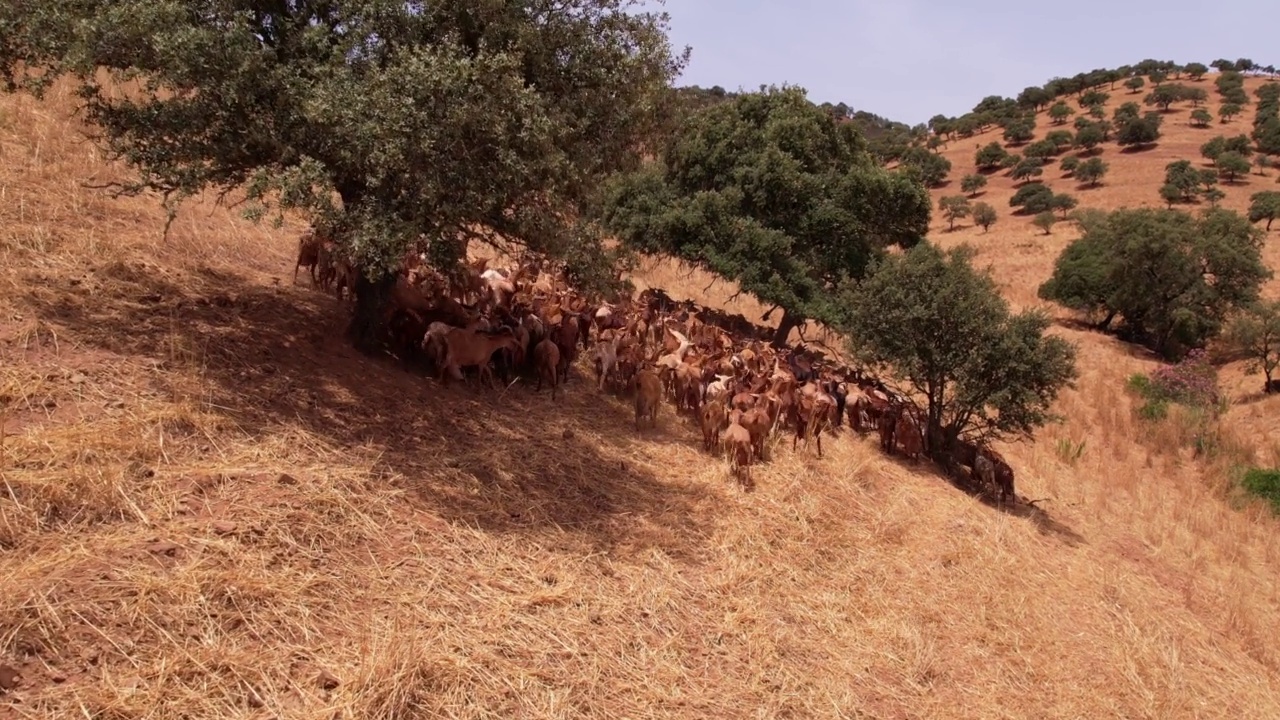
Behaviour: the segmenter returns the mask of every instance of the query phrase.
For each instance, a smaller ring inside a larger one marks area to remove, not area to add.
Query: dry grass
[[[166,243],[159,239],[164,216],[152,200],[111,200],[79,184],[113,174],[66,116],[66,104],[4,97],[0,133],[0,390],[5,412],[0,498],[0,662],[21,669],[24,683],[0,698],[0,718],[823,717],[1277,717],[1280,709],[1280,555],[1276,523],[1255,506],[1235,510],[1202,462],[1152,444],[1120,390],[1128,374],[1152,365],[1108,338],[1062,329],[1082,346],[1083,378],[1059,403],[1068,422],[1045,430],[1039,443],[1008,449],[1023,496],[1052,500],[1006,515],[958,491],[930,471],[884,459],[872,442],[845,437],[825,444],[826,459],[779,445],[774,463],[755,472],[758,491],[744,494],[697,448],[697,435],[663,407],[657,430],[634,433],[629,408],[574,379],[559,404],[519,386],[499,396],[434,383],[351,353],[339,338],[343,320],[333,300],[291,282],[294,231],[256,227],[204,202],[185,208]],[[663,265],[637,279],[757,317],[764,309],[694,275]],[[991,253],[997,275],[1017,302],[1047,273],[1053,247]],[[1255,446],[1280,407],[1274,399],[1235,406],[1228,418]],[[1006,217],[986,238],[966,230],[988,250],[1019,242],[1018,222]],[[1109,187],[1081,195],[1100,203],[1120,186],[1121,167],[1139,158],[1115,158]],[[1059,439],[1085,444],[1079,458],[1059,455]],[[1152,196],[1158,177],[1140,175]]]

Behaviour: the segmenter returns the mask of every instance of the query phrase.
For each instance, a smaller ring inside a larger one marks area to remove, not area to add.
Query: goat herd
[[[407,363],[433,369],[438,379],[462,379],[463,369],[475,368],[481,382],[493,386],[495,373],[509,384],[514,376],[536,378],[536,392],[548,384],[553,401],[581,350],[588,355],[598,389],[633,398],[636,429],[654,425],[663,399],[673,404],[675,412],[700,424],[705,451],[725,454],[732,475],[751,487],[751,465],[767,459],[766,442],[779,428],[793,432],[793,452],[800,439],[813,439],[822,457],[821,433],[837,433],[844,417],[859,435],[878,430],[882,450],[918,461],[925,447],[924,416],[914,402],[860,371],[830,365],[805,349],[774,349],[760,340],[768,331],[737,315],[731,316],[687,302],[677,303],[656,288],[641,292],[637,300],[593,303],[570,287],[563,271],[545,272],[536,260],[519,262],[513,271],[488,266],[487,259],[463,263],[448,275],[428,267],[422,256],[412,251],[404,257],[383,318],[392,351]],[[343,298],[354,298],[355,265],[343,257],[331,236],[312,230],[301,236],[294,278],[299,268],[308,267],[314,286]],[[1013,471],[994,449],[960,440],[951,454],[953,468],[963,465],[1002,502],[1015,499]]]

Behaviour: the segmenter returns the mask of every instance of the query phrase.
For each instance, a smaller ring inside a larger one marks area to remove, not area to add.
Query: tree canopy
[[[852,353],[871,368],[902,379],[925,404],[930,455],[940,460],[957,437],[984,440],[1030,437],[1036,428],[1054,419],[1049,410],[1059,391],[1075,380],[1075,349],[1062,338],[1044,335],[1051,321],[1041,310],[1012,314],[989,273],[973,268],[974,250],[966,245],[944,251],[926,241],[903,254],[884,257],[864,281],[851,286],[845,294]]]
[[[140,171],[129,191],[155,190],[173,202],[208,188],[247,188],[251,206],[296,209],[336,230],[339,243],[365,271],[357,285],[356,343],[370,346],[395,267],[406,249],[417,244],[438,264],[453,263],[463,252],[469,228],[486,226],[538,250],[561,253],[585,237],[571,220],[604,175],[639,163],[640,152],[661,124],[671,85],[688,58],[669,47],[666,14],[633,11],[630,0],[403,3],[379,1],[249,3],[196,0],[118,0],[109,2],[7,3],[0,10],[0,71],[11,85],[40,93],[58,75],[75,78],[87,121],[101,129],[108,147]],[[114,81],[135,80],[137,91],[120,92],[99,74],[104,68]]]
[[[1219,332],[1226,316],[1234,309],[1257,300],[1261,284],[1272,275],[1261,259],[1262,232],[1237,212],[1214,208],[1197,217],[1175,210],[1142,208],[1117,210],[1081,224],[1083,235],[1066,247],[1055,263],[1053,275],[1037,290],[1040,297],[1092,315],[1100,329],[1108,329],[1116,317],[1123,318],[1122,336],[1147,344],[1166,357],[1174,357],[1191,348],[1200,347]]]
[[[833,321],[840,314],[832,299],[834,289],[847,278],[861,278],[870,262],[890,246],[913,247],[927,231],[931,210],[930,197],[921,183],[900,172],[883,169],[867,151],[864,140],[854,127],[837,122],[809,101],[803,88],[785,87],[750,93],[692,116],[679,127],[660,158],[640,170],[617,177],[607,186],[601,212],[602,221],[625,245],[649,253],[676,256],[739,283],[743,290],[784,311],[775,342],[782,343],[791,329],[807,319]]]

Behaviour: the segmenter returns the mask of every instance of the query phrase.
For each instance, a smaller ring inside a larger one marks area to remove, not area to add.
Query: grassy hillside
[[[1059,401],[1067,422],[1044,430],[1037,444],[1005,448],[1024,496],[1046,501],[1005,514],[964,495],[931,471],[884,458],[873,441],[846,436],[827,444],[824,460],[782,444],[746,494],[698,446],[695,432],[664,407],[657,430],[636,434],[626,404],[596,393],[579,375],[557,403],[520,385],[500,394],[439,385],[346,349],[338,303],[291,279],[297,227],[254,226],[204,200],[184,208],[166,241],[155,200],[116,200],[88,187],[118,176],[73,121],[65,95],[45,103],[0,96],[0,379],[5,403],[0,516],[0,664],[21,671],[21,683],[0,695],[0,718],[819,717],[1280,717],[1280,527],[1260,506],[1234,507],[1221,474],[1138,426],[1122,388],[1127,374],[1154,366],[1145,356],[1101,335],[1055,328],[1082,345],[1081,382]],[[1071,230],[1062,225],[1049,237],[1006,215],[992,231],[933,232],[941,242],[975,241],[1015,304],[1027,304]],[[1113,169],[1104,188],[1078,193],[1085,207],[1155,201],[1165,156],[1204,134],[1168,121],[1160,148],[1132,157],[1105,150]],[[651,262],[637,281],[758,316],[758,305],[726,301],[734,288],[687,269]],[[1258,462],[1280,463],[1280,448],[1264,434],[1280,410],[1275,398],[1233,406],[1227,426]],[[968,142],[949,147],[957,180],[973,153]],[[1010,190],[995,179],[986,196],[996,205]],[[1077,459],[1059,451],[1068,441],[1085,448]],[[1237,400],[1247,386],[1230,370]]]

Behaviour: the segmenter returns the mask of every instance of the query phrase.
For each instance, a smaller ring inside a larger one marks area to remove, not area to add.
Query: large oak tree
[[[337,229],[340,241],[365,271],[358,284],[353,340],[372,348],[398,260],[411,245],[421,247],[437,265],[448,267],[464,254],[469,230],[483,226],[536,249],[593,263],[602,247],[572,219],[604,175],[637,165],[645,140],[659,131],[672,81],[688,59],[668,45],[666,14],[634,11],[634,0],[442,0],[430,3],[389,0],[55,0],[0,5],[0,70],[10,87],[41,93],[55,77],[73,77],[87,120],[99,128],[110,149],[140,171],[128,191],[158,190],[169,203],[209,188],[247,188],[251,203],[301,211]]]
[[[773,343],[783,345],[791,330],[811,318],[831,323],[840,315],[832,293],[845,279],[862,277],[869,263],[891,246],[913,247],[927,231],[931,208],[926,189],[905,173],[883,169],[868,151],[864,139],[852,124],[839,122],[808,100],[803,88],[766,88],[696,114],[684,122],[660,157],[639,171],[618,177],[608,188],[601,213],[606,226],[627,245],[644,252],[678,257],[738,283],[743,290],[784,311]]]

